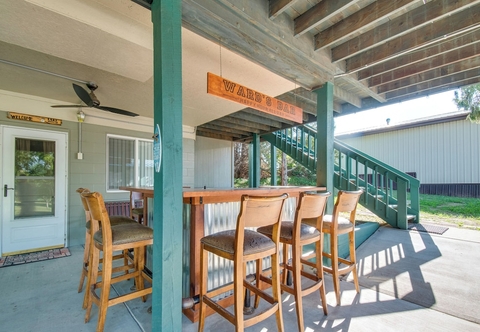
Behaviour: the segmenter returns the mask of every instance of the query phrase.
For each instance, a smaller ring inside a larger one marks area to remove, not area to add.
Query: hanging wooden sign
[[[302,123],[303,117],[303,110],[296,106],[266,95],[224,78],[208,72],[207,75],[207,93],[236,102],[255,109],[273,115],[299,123]]]
[[[36,116],[32,115],[24,114],[19,113],[9,112],[7,116],[9,118],[15,120],[29,121],[32,122],[42,123],[54,125],[60,125],[62,124],[62,120],[53,118]]]

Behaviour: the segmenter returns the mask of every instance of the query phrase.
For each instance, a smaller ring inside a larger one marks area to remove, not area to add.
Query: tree
[[[454,98],[453,100],[456,104],[458,109],[461,110],[470,111],[470,113],[467,117],[471,122],[475,123],[480,124],[480,84],[475,84],[460,89],[460,93],[457,91],[454,92]]]

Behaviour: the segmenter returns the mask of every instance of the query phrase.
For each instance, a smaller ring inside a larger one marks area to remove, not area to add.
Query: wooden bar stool
[[[357,293],[360,292],[356,265],[355,244],[355,222],[357,205],[364,190],[357,191],[339,191],[334,207],[333,214],[324,216],[323,228],[323,232],[330,235],[330,253],[323,252],[323,256],[331,259],[331,267],[324,266],[324,271],[328,273],[332,274],[335,293],[338,306],[341,302],[340,297],[340,277],[351,272],[353,273],[354,282]],[[340,258],[338,254],[338,236],[342,234],[348,234],[349,240],[349,259]],[[339,213],[349,213],[349,218],[342,217]],[[339,269],[340,263],[347,266]]]
[[[296,209],[294,221],[281,221],[280,242],[283,243],[283,249],[282,278],[281,289],[295,296],[295,300],[297,315],[298,331],[304,331],[304,326],[302,297],[319,290],[324,314],[327,315],[327,305],[325,293],[322,257],[323,245],[323,236],[322,232],[323,216],[328,198],[331,194],[330,192],[318,193],[309,193],[305,192],[300,194],[299,201]],[[315,252],[313,256],[303,257],[303,246],[315,243]],[[256,229],[257,231],[271,238],[273,234],[273,226],[267,226]],[[293,277],[293,285],[287,285],[287,270],[292,271]],[[257,284],[261,281],[271,283],[271,279],[262,274],[257,280]],[[304,287],[302,285],[302,277],[309,279],[309,283]],[[303,264],[307,265],[315,269],[311,272],[303,268]],[[301,223],[306,218],[310,218],[312,225]],[[290,264],[288,258],[288,249],[291,248],[292,252]],[[308,261],[307,259],[315,257],[315,262]]]
[[[80,196],[84,210],[85,214],[86,223],[85,242],[82,271],[78,288],[78,294],[82,291],[85,279],[88,275],[90,253],[93,249],[92,235],[91,230],[91,220],[89,208],[86,200],[81,194],[83,192],[89,192],[89,190],[85,188],[79,188],[75,191],[80,194]],[[131,224],[136,222],[130,218],[125,216],[110,216],[110,222],[112,226],[124,224]],[[124,259],[124,266],[127,266],[129,260],[128,251],[124,251],[122,254],[118,254],[111,257],[115,260],[120,259]],[[87,304],[86,301],[86,293],[82,307],[85,309]]]
[[[243,331],[245,327],[253,325],[275,314],[278,331],[283,331],[283,322],[281,306],[281,298],[278,266],[278,247],[280,218],[284,201],[288,197],[287,193],[279,196],[259,197],[243,195],[241,199],[241,206],[237,221],[236,230],[229,230],[209,235],[201,239],[200,270],[200,313],[198,331],[203,331],[204,327],[207,305],[234,325],[237,331]],[[234,269],[233,284],[227,284],[213,290],[207,291],[208,267],[208,252],[233,261]],[[271,257],[272,265],[272,296],[246,280],[246,262],[251,261],[263,261],[263,257]],[[246,320],[243,313],[245,289],[248,289],[269,303],[268,308]],[[212,298],[233,289],[234,295],[234,308],[233,313],[217,304]],[[273,234],[272,239],[249,228],[250,227],[259,227],[273,225]]]
[[[91,228],[93,244],[93,249],[90,253],[90,259],[91,267],[88,274],[87,307],[85,318],[85,322],[89,322],[92,304],[93,302],[99,307],[97,331],[103,331],[108,307],[117,304],[141,297],[144,302],[146,301],[146,296],[152,292],[152,287],[144,288],[144,279],[148,280],[151,284],[151,278],[146,275],[144,271],[146,245],[153,245],[153,229],[136,223],[124,224],[112,227],[110,223],[110,219],[106,210],[103,198],[101,194],[96,192],[83,192],[81,195],[86,199],[91,216],[92,225]],[[113,267],[113,252],[126,250],[127,249],[133,249],[134,256],[134,265],[128,270],[126,274],[114,275],[115,270]],[[109,298],[111,284],[129,279],[135,278],[136,291],[115,297]],[[103,259],[102,266],[101,281],[98,281],[98,269],[100,262],[100,252],[103,252]],[[98,296],[96,289],[101,290]]]

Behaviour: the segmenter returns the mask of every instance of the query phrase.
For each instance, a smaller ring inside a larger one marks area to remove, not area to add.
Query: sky
[[[335,134],[339,134],[349,132],[370,128],[375,128],[387,126],[386,119],[390,117],[390,125],[400,123],[409,120],[428,117],[445,113],[449,113],[459,111],[453,101],[455,90],[449,91],[425,97],[415,99],[399,103],[353,114],[344,116],[339,116],[335,118]]]

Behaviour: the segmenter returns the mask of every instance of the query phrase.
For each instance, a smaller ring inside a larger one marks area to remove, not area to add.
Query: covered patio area
[[[480,302],[480,290],[477,286],[480,267],[471,263],[480,260],[480,232],[473,230],[450,228],[442,235],[395,229],[388,226],[383,226],[357,249],[361,290],[358,296],[350,279],[342,281],[342,305],[336,307],[331,278],[326,276],[327,298],[329,314],[325,317],[321,309],[318,293],[313,293],[304,299],[304,308],[306,331],[387,331],[410,330],[435,331],[480,331],[480,310],[476,304]],[[81,308],[83,293],[79,294],[76,290],[81,267],[83,246],[70,247],[71,257],[0,268],[0,281],[4,287],[2,293],[3,309],[0,313],[3,330],[11,331],[94,331],[96,327],[97,311],[93,308],[91,321],[84,325],[84,312]],[[151,305],[151,295],[145,304],[138,299],[109,309],[105,331],[152,331],[151,314],[148,309]],[[285,331],[296,331],[296,316],[292,297],[284,294],[283,299]],[[206,331],[233,331],[233,326],[216,314],[206,320]],[[275,331],[275,318],[271,318],[253,327],[248,331]],[[197,325],[183,316],[182,331],[197,331]],[[120,293],[130,287],[133,282],[125,282],[115,286],[114,291]]]

